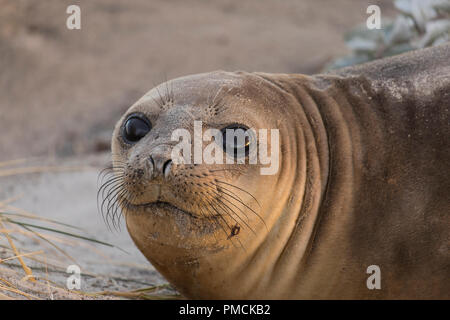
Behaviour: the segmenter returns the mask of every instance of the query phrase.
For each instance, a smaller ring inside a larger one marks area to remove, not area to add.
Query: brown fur
[[[327,74],[312,76],[235,72],[216,72],[175,79],[152,90],[132,106],[117,125],[113,138],[113,158],[116,168],[121,169],[123,181],[130,181],[125,187],[127,200],[135,205],[122,205],[130,234],[138,247],[156,268],[188,298],[275,298],[279,299],[314,298],[362,299],[381,298],[450,298],[450,268],[449,233],[450,197],[450,44],[439,46]],[[173,144],[170,140],[171,132],[178,127],[192,131],[194,118],[219,129],[229,123],[241,123],[254,128],[279,128],[281,140],[280,169],[275,176],[259,175],[259,165],[196,165],[174,166],[169,179],[150,178],[146,175],[148,155],[168,158]],[[153,130],[134,146],[128,147],[120,142],[120,129],[127,114],[138,111],[145,113],[153,124]],[[226,190],[214,182],[219,179],[239,188],[227,187],[247,205],[228,198],[239,210],[220,209],[218,201],[227,197]],[[366,267],[377,264],[381,269],[381,290],[369,290],[366,286]],[[156,206],[135,206],[163,199],[179,209]]]

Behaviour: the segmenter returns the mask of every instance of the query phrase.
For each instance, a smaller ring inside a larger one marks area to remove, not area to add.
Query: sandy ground
[[[82,227],[86,234],[115,245],[129,253],[99,245],[93,250],[78,244],[67,245],[67,251],[82,268],[82,289],[91,292],[106,290],[127,290],[165,283],[163,279],[135,248],[126,232],[112,233],[105,227],[96,205],[97,178],[100,168],[108,162],[109,141],[114,123],[131,104],[157,83],[174,77],[220,69],[308,74],[318,72],[331,59],[348,52],[342,39],[343,32],[367,19],[366,9],[369,4],[380,4],[383,16],[393,15],[391,0],[303,0],[210,0],[151,0],[114,1],[104,0],[86,1],[64,0],[0,0],[0,161],[38,157],[40,165],[56,164],[60,166],[75,165],[93,167],[79,172],[45,173],[0,177],[0,201],[13,197],[21,197],[12,204],[33,213]],[[59,266],[46,271],[41,264],[25,258],[39,277],[47,277],[63,287],[67,276],[64,269],[73,262],[58,256]],[[66,29],[66,7],[70,4],[80,4],[82,29],[77,31]],[[19,278],[24,275],[16,261],[0,264],[0,278]],[[54,294],[48,287],[37,296],[44,298],[80,298],[55,289]],[[41,249],[42,243],[25,240],[19,244],[29,252]],[[0,259],[11,254],[0,247]],[[50,248],[46,252],[50,256],[59,255]]]

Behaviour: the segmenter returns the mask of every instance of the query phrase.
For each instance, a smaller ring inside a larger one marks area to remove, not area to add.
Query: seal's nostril
[[[153,167],[154,168],[155,168],[155,164],[154,160],[152,156],[149,156],[149,160]]]
[[[149,168],[149,175],[152,179],[154,176],[156,168],[155,163],[155,162],[152,156],[149,156],[148,159],[149,165],[150,163]]]
[[[172,160],[168,160],[164,163],[163,168],[163,173],[165,178],[167,178],[170,173],[172,165]]]

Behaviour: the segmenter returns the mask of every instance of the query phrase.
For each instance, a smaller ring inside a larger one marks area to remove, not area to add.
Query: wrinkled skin
[[[444,45],[328,74],[313,76],[235,72],[215,72],[176,79],[151,90],[131,107],[117,124],[113,137],[113,163],[125,191],[120,202],[130,235],[143,254],[181,293],[190,298],[283,299],[312,298],[364,299],[376,298],[449,298],[450,255],[449,251],[450,179],[450,45]],[[205,128],[222,128],[231,123],[240,123],[252,128],[280,129],[280,166],[276,175],[260,175],[260,165],[239,164],[231,165],[172,165],[166,176],[161,165],[167,160],[174,145],[171,136],[173,129],[184,128],[193,133],[194,120],[202,120]],[[129,145],[120,138],[124,121],[134,112],[144,113],[152,123],[152,130],[137,143]],[[366,268],[377,264],[381,270],[381,290],[368,290]],[[149,156],[157,160],[155,166],[149,165]]]

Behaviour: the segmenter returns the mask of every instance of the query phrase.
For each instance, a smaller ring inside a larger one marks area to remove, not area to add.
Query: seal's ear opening
[[[152,127],[150,121],[144,115],[140,114],[133,114],[128,117],[124,123],[122,130],[122,136],[125,141],[130,144],[133,144],[139,141],[150,132]]]

